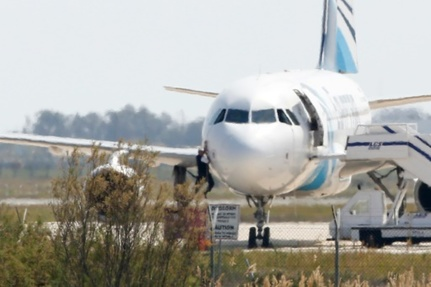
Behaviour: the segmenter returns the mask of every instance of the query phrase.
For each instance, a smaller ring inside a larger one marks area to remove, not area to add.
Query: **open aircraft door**
[[[316,147],[318,146],[322,146],[324,142],[324,136],[323,125],[316,109],[306,94],[296,89],[294,91],[300,99],[304,107],[308,114],[309,118],[309,122],[311,134],[312,146]]]

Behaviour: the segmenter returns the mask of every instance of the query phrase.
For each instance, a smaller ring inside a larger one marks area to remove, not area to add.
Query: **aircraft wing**
[[[97,146],[102,150],[109,152],[113,152],[122,149],[132,150],[134,149],[143,148],[149,151],[158,152],[159,154],[156,159],[156,164],[180,165],[186,167],[196,166],[195,159],[197,152],[196,148],[174,148],[158,146],[144,145],[133,144],[133,145],[110,141],[102,141],[87,139],[82,139],[51,136],[43,136],[30,134],[10,133],[8,134],[0,134],[0,143],[4,143],[40,147],[48,148],[50,152],[56,155],[63,155],[71,151],[75,148],[79,148],[80,151],[86,154],[90,154],[93,147]]]
[[[369,101],[369,105],[371,110],[383,108],[403,105],[416,103],[423,102],[431,101],[431,95],[421,95],[417,96],[411,96],[399,98],[388,99],[384,99]],[[168,86],[163,87],[169,91],[196,95],[214,98],[218,96],[218,93],[213,92],[196,90],[184,88]]]
[[[417,96],[412,96],[399,98],[389,99],[383,99],[379,100],[369,101],[369,105],[371,110],[377,109],[395,106],[397,106],[409,104],[422,102],[431,101],[431,95],[421,95]]]
[[[175,87],[169,86],[165,86],[164,88],[169,91],[182,93],[198,95],[208,97],[214,98],[219,94],[217,93],[205,91],[194,90],[190,89]]]

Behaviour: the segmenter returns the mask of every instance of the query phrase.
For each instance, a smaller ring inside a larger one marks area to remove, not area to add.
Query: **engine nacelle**
[[[95,169],[91,172],[91,176],[94,180],[94,178],[100,177],[108,183],[108,189],[112,190],[115,188],[121,187],[119,185],[123,184],[127,179],[135,175],[135,171],[131,168],[123,165],[118,165],[106,164],[101,166],[100,166]]]
[[[90,177],[85,184],[85,189],[88,201],[92,206],[96,206],[100,215],[106,215],[109,208],[105,203],[106,199],[115,192],[117,192],[116,198],[118,199],[119,194],[126,193],[136,193],[140,191],[142,187],[134,181],[129,181],[130,178],[136,174],[134,170],[128,166],[120,165],[105,164],[96,168],[91,172]],[[111,208],[127,208],[128,203],[123,204],[123,205],[111,202]],[[124,198],[135,198],[132,196],[127,196]]]
[[[425,183],[419,180],[418,180],[415,185],[414,192],[415,201],[418,208],[420,212],[431,212],[431,187],[429,186]]]
[[[114,165],[109,163],[109,164],[102,165],[98,167],[91,172],[91,177],[95,177],[102,174],[106,174],[113,173],[117,174],[122,175],[128,178],[134,175],[135,175],[135,171],[130,167],[123,165]]]

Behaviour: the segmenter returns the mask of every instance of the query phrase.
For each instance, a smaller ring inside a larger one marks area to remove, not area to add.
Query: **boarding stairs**
[[[373,124],[371,125],[359,125],[356,130],[354,135],[348,137],[346,147],[346,161],[355,160],[362,160],[385,161],[392,162],[403,169],[414,177],[419,179],[427,184],[431,187],[431,135],[418,134],[416,124]]]

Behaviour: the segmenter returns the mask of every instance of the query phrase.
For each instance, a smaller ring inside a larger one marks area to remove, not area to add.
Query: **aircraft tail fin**
[[[321,47],[319,61],[319,68],[322,69],[342,73],[357,73],[357,57],[356,36],[354,20],[353,5],[354,0],[324,0],[324,12],[322,22],[322,34]]]

